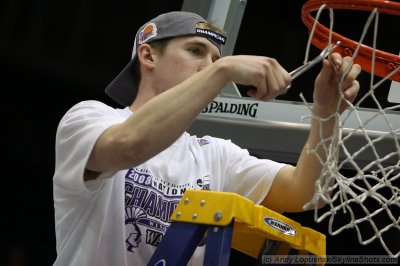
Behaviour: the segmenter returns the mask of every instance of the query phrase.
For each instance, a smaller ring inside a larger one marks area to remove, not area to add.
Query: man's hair
[[[157,51],[162,56],[164,52],[171,39],[176,38],[177,37],[171,37],[173,38],[168,38],[147,43],[151,46],[151,47]],[[212,23],[204,22],[200,22],[196,24],[198,28],[210,30],[221,34],[226,34],[225,31],[218,27]],[[138,85],[139,85],[141,80],[140,63],[138,59],[136,59],[134,63],[133,70],[133,76],[134,80],[136,80]]]
[[[198,28],[210,30],[221,34],[224,35],[226,35],[226,33],[225,31],[214,24],[210,22],[201,22],[197,23],[197,25]]]

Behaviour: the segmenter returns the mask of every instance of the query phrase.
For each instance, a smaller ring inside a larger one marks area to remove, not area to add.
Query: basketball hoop
[[[338,52],[344,56],[352,56],[358,45],[358,43],[335,32],[331,32],[328,28],[319,23],[311,14],[311,12],[318,10],[324,3],[328,9],[339,9],[365,11],[372,11],[376,8],[379,13],[400,16],[400,2],[377,0],[347,0],[343,1],[333,0],[309,0],[303,5],[302,12],[302,20],[310,31],[315,23],[315,31],[311,42],[320,49],[324,49],[329,43],[329,32],[332,36],[331,43],[341,42],[341,45],[334,51]],[[355,57],[354,62],[361,65],[362,69],[375,75],[400,82],[400,56],[372,48],[362,44],[359,47],[358,55]],[[372,65],[371,63],[374,56],[375,60],[375,66],[372,72]]]
[[[323,169],[319,178],[315,184],[315,193],[313,199],[305,205],[305,209],[314,208],[314,220],[320,222],[325,219],[329,219],[329,234],[334,235],[351,228],[356,229],[359,243],[366,245],[377,239],[391,257],[400,257],[400,248],[397,241],[400,234],[400,185],[400,131],[399,116],[400,104],[387,107],[383,106],[379,97],[380,87],[386,79],[400,82],[400,56],[376,49],[379,13],[400,16],[400,2],[376,0],[309,0],[302,7],[302,20],[310,31],[305,60],[307,60],[310,43],[322,50],[329,44],[341,42],[340,46],[334,49],[343,56],[349,56],[366,71],[371,73],[368,91],[353,103],[348,101],[341,95],[340,101],[346,101],[349,107],[341,116],[337,113],[333,116],[335,120],[335,127],[332,136],[325,140],[321,135],[321,142],[316,146],[325,150],[325,160],[319,156],[315,149],[307,150],[309,154],[314,154],[319,160]],[[370,11],[370,15],[364,26],[360,41],[354,41],[333,31],[333,14],[335,9]],[[365,99],[371,99],[376,105],[376,110],[372,110],[367,114],[361,115],[359,107]],[[371,47],[362,43],[373,20],[375,21],[373,45]],[[329,9],[330,15],[330,25],[329,29],[318,22],[319,16],[323,9]],[[382,127],[377,131],[369,127],[372,120],[382,122]],[[364,164],[359,159],[364,153],[373,154],[373,158]],[[316,119],[321,123],[325,118],[313,116],[310,108],[310,114],[309,118]],[[330,208],[325,209],[317,208],[321,200]],[[338,91],[342,87],[345,73],[339,79]],[[342,170],[347,167],[353,171],[344,176]],[[357,122],[349,128],[347,123],[352,119]],[[374,84],[374,76],[384,78]],[[307,107],[309,106],[305,98],[300,95]],[[343,159],[339,159],[339,154],[343,154]],[[317,10],[315,17],[310,15]]]

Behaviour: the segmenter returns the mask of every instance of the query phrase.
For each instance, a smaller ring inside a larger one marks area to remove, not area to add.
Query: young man
[[[56,144],[56,167],[54,177],[54,199],[57,246],[57,259],[54,265],[146,265],[168,227],[169,218],[183,193],[188,189],[201,189],[235,192],[278,212],[298,212],[314,193],[314,184],[322,168],[316,157],[307,153],[306,148],[315,148],[320,139],[321,132],[326,136],[330,136],[334,120],[329,120],[321,124],[313,120],[308,140],[295,167],[264,159],[258,159],[229,141],[209,136],[198,138],[185,132],[196,117],[229,81],[255,87],[248,94],[254,98],[265,101],[284,93],[291,82],[291,77],[276,60],[267,57],[239,55],[220,58],[220,48],[226,40],[221,32],[196,14],[184,12],[172,12],[158,16],[141,27],[136,35],[132,59],[120,74],[106,89],[106,93],[125,108],[117,109],[96,101],[83,101],[72,107],[61,120],[57,131]],[[315,82],[313,113],[320,117],[327,117],[336,111],[338,98],[337,78],[351,63],[350,58],[343,58],[338,54],[331,54],[331,62],[324,60],[322,69]],[[347,99],[354,100],[359,88],[356,78],[360,72],[359,65],[352,65],[344,81],[343,92]],[[199,246],[191,259],[191,265],[201,265],[204,246]]]

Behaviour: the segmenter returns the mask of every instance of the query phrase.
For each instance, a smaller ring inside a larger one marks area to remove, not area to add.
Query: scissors
[[[318,56],[313,59],[314,60],[309,61],[296,69],[289,73],[291,76],[293,81],[295,79],[310,69],[315,65],[322,61],[325,58],[332,53],[334,49],[340,45],[342,43],[339,41],[335,43],[337,44],[330,44],[327,46],[325,48]]]

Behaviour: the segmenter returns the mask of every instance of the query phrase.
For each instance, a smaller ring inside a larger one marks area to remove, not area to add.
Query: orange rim
[[[378,0],[346,0],[342,1],[334,0],[309,0],[303,5],[302,12],[302,18],[303,22],[311,32],[311,30],[316,20],[311,16],[311,12],[316,11],[325,3],[327,9],[341,9],[352,10],[371,11],[375,8],[377,8],[379,13],[381,13],[398,16],[400,15],[400,3],[398,2]],[[375,49],[375,65],[374,74],[383,78],[388,76],[392,71],[400,66],[400,56],[390,53]],[[335,49],[335,52],[339,52],[342,56],[352,56],[359,43],[332,31],[332,43],[341,42],[341,45]],[[354,62],[360,65],[364,71],[372,72],[372,57],[374,49],[366,45],[361,44],[357,56],[354,60]],[[329,29],[321,24],[317,20],[316,26],[312,40],[311,39],[312,44],[322,50],[328,45],[329,39]],[[389,79],[400,82],[400,72],[398,69]]]

